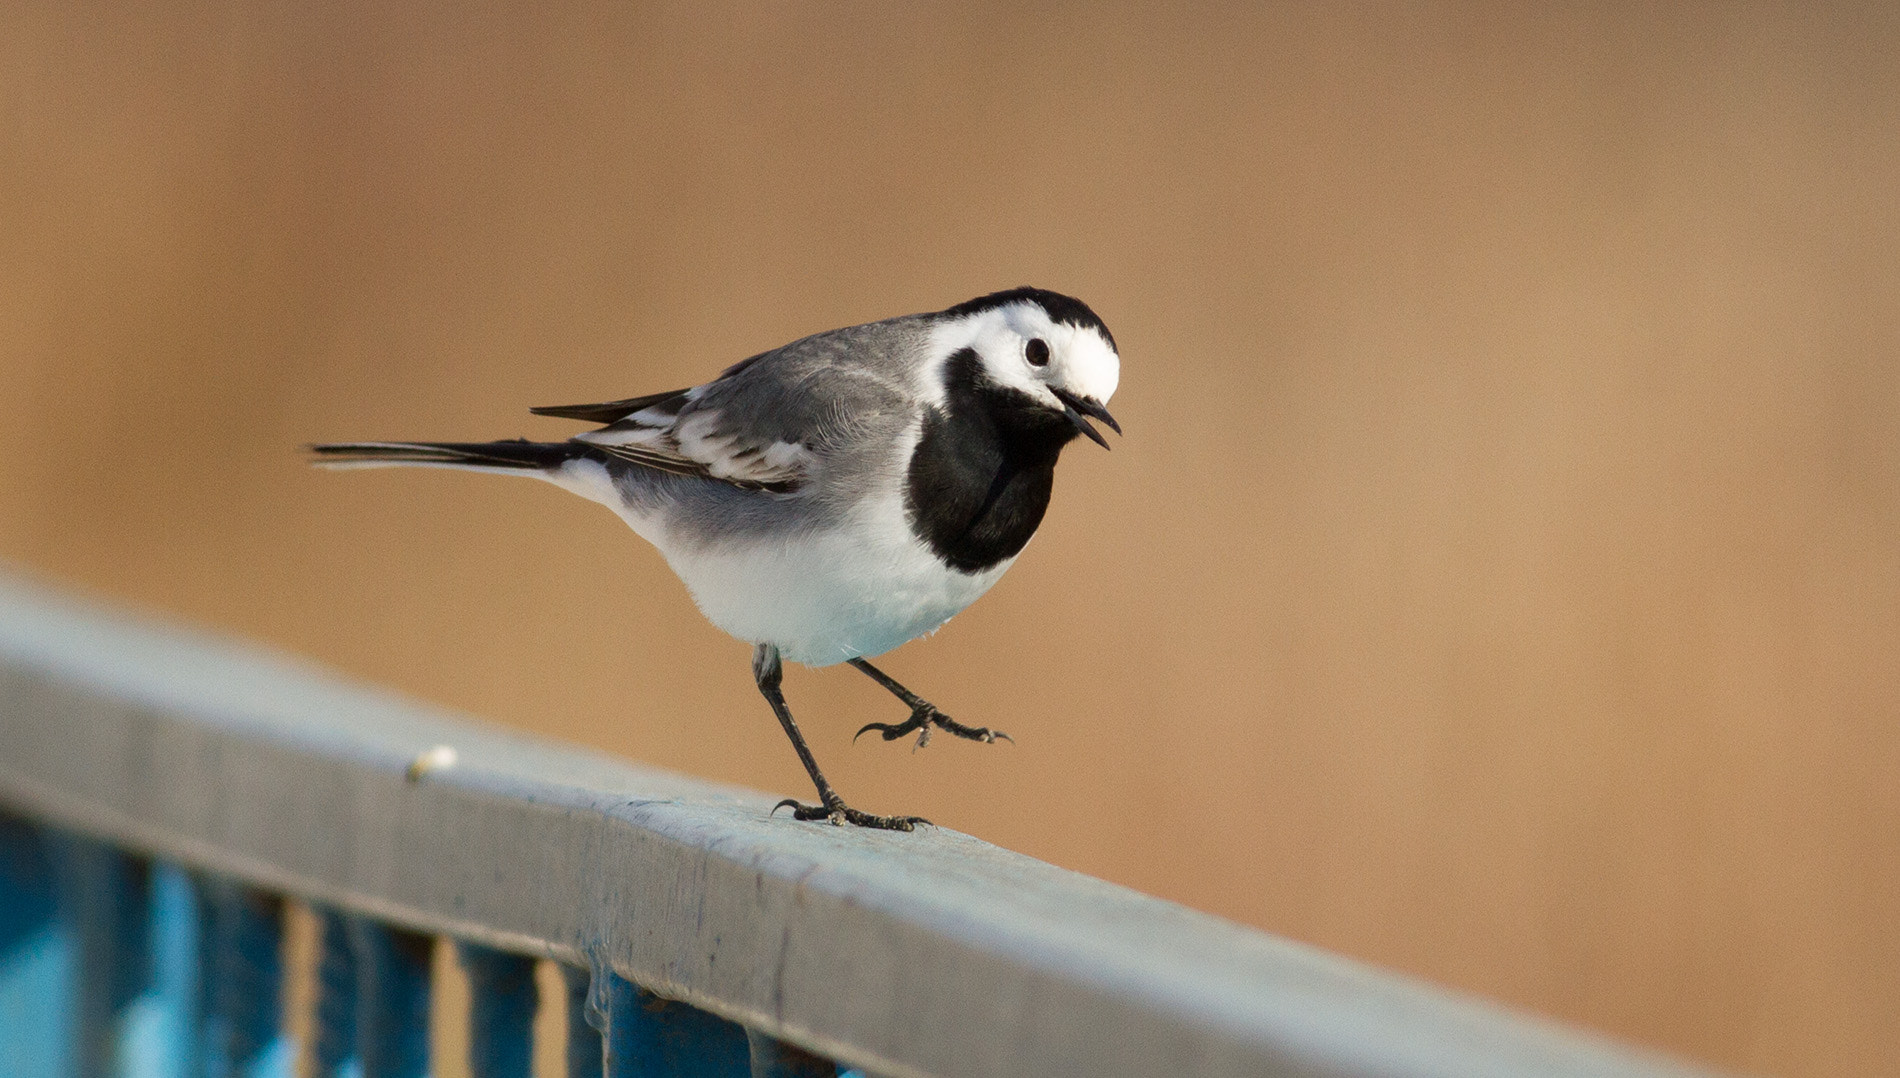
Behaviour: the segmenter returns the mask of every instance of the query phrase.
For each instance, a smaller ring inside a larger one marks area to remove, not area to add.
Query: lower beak
[[[1079,431],[1104,448],[1109,448],[1109,444],[1103,435],[1083,417],[1090,417],[1101,420],[1118,434],[1122,433],[1119,425],[1102,403],[1092,398],[1078,395],[1050,385],[1050,391],[1063,406],[1065,416],[1076,426]]]

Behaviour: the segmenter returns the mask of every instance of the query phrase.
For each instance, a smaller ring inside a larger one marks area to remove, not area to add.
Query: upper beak
[[[1078,395],[1054,386],[1048,386],[1050,390],[1063,405],[1066,416],[1080,431],[1105,449],[1109,448],[1109,444],[1101,433],[1086,421],[1084,416],[1096,418],[1104,422],[1118,434],[1122,433],[1119,425],[1102,403],[1092,398]]]

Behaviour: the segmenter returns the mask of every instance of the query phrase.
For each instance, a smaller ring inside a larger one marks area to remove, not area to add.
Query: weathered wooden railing
[[[564,1015],[564,1047],[539,1047],[573,1075],[875,1075],[990,1076],[1655,1076],[1692,1074],[1690,1068],[1411,982],[934,828],[897,835],[798,823],[767,814],[772,797],[725,789],[447,717],[281,658],[97,610],[10,577],[0,577],[0,1075],[290,1075],[391,1077],[426,1073],[433,946],[451,939],[469,981],[467,1056],[474,1075],[527,1075],[538,1007]],[[290,992],[284,942],[287,905],[319,928],[303,991]]]

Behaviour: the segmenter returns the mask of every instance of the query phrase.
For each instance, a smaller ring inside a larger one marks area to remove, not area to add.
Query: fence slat
[[[201,948],[204,1073],[211,1078],[290,1078],[294,1071],[295,1049],[283,1021],[283,903],[280,898],[227,880],[214,878],[203,882],[208,918]]]
[[[357,1060],[362,1078],[426,1078],[429,1062],[429,1023],[433,940],[427,936],[397,929],[364,917],[345,916],[357,975],[356,1003]]]
[[[614,974],[608,973],[606,1056],[606,1078],[751,1078],[751,1053],[743,1027],[693,1007],[656,996]]]
[[[70,924],[75,942],[74,1073],[79,1078],[106,1078],[119,1072],[129,1059],[127,1042],[133,1004],[145,982],[149,963],[147,940],[149,891],[146,866],[111,845],[64,835],[57,841],[62,915]]]
[[[148,872],[150,882],[147,980],[139,997],[133,1001],[122,1048],[120,1073],[141,1078],[196,1078],[201,1072],[204,978],[200,965],[201,940],[206,929],[206,903],[197,880],[179,866],[159,861]]]
[[[70,928],[59,915],[56,864],[50,841],[41,829],[17,819],[0,814],[0,1078],[34,1078],[71,1073],[71,1000],[74,945]]]
[[[797,1047],[748,1028],[746,1032],[749,1043],[750,1053],[751,1078],[838,1078],[840,1072],[834,1062],[809,1053]]]
[[[472,1078],[531,1078],[533,1024],[537,1002],[534,959],[466,943],[458,945],[458,955],[469,980],[468,1064]]]
[[[588,969],[562,964],[560,970],[565,988],[565,1067],[568,1078],[602,1078],[604,1071],[604,1034],[587,1020],[587,1005],[593,979]]]
[[[334,910],[313,907],[318,927],[317,952],[314,971],[315,993],[310,1052],[313,1078],[354,1078],[357,1070],[357,972],[355,958],[345,918]]]

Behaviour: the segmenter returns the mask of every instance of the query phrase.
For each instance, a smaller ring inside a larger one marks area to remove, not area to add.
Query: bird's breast
[[[908,466],[905,485],[906,519],[911,532],[951,570],[977,575],[1017,557],[1042,522],[1053,490],[1053,468],[1062,441],[1027,437],[1003,428],[975,409],[959,411],[953,401],[952,408],[928,410]]]

